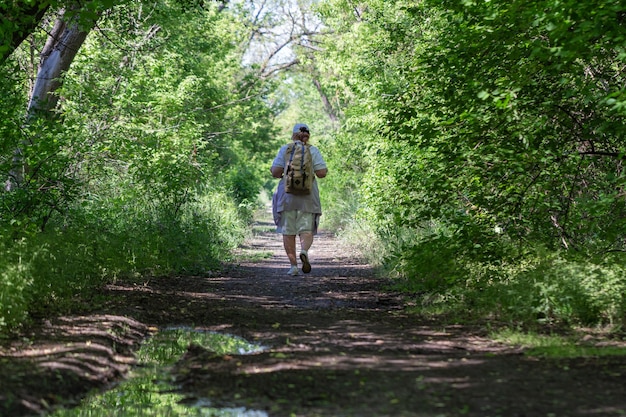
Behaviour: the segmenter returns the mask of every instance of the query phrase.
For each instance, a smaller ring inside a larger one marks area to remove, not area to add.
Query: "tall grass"
[[[173,212],[159,201],[125,200],[125,204],[120,204],[120,198],[103,200],[84,200],[67,212],[65,218],[58,218],[51,222],[44,232],[32,232],[18,239],[10,237],[9,230],[0,233],[0,250],[3,255],[0,261],[2,285],[0,289],[0,330],[14,328],[23,323],[29,316],[47,314],[52,309],[62,310],[73,308],[76,295],[80,294],[84,297],[104,284],[121,278],[142,275],[164,275],[182,273],[205,273],[218,268],[245,236],[247,225],[236,204],[226,192],[214,191],[198,194]]]
[[[395,275],[399,289],[413,294],[424,312],[443,312],[464,318],[491,318],[517,325],[531,326],[546,324],[556,324],[574,326],[606,325],[620,329],[626,322],[626,262],[618,256],[592,258],[561,250],[546,250],[539,245],[534,249],[514,257],[515,251],[510,242],[498,240],[498,251],[485,253],[483,248],[471,248],[467,243],[456,240],[456,236],[441,234],[434,235],[416,233],[413,242],[402,239],[400,245],[385,244],[385,268]],[[407,231],[397,231],[401,235]]]
[[[492,319],[515,326],[533,327],[547,324],[573,326],[606,326],[620,330],[626,323],[626,261],[621,253],[594,258],[561,250],[548,250],[540,246],[520,254],[511,242],[496,238],[490,243],[495,249],[484,247],[473,247],[460,239],[454,232],[434,223],[427,223],[419,230],[387,225],[375,226],[364,218],[347,223],[339,235],[346,243],[360,252],[372,264],[380,267],[385,275],[394,279],[396,288],[414,299],[415,310],[424,314],[441,314],[460,320]]]
[[[613,258],[595,259],[582,259],[563,252],[547,252],[539,249],[532,258],[528,257],[525,265],[511,264],[498,268],[499,275],[495,275],[487,285],[480,285],[483,289],[482,293],[473,290],[472,298],[480,300],[483,308],[494,312],[506,319],[526,322],[547,323],[561,323],[571,325],[604,325],[620,328],[626,323],[626,270],[623,260]]]
[[[33,258],[29,256],[26,239],[20,239],[14,242],[5,234],[0,234],[0,251],[3,255],[0,259],[0,329],[22,322],[25,319],[28,308],[28,301],[24,291],[33,284],[32,269],[32,263],[28,260]]]

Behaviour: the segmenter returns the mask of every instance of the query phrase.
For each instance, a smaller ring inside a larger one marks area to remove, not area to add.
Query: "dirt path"
[[[132,363],[132,352],[151,327],[182,325],[237,335],[268,348],[261,353],[239,356],[219,356],[193,345],[173,369],[178,385],[190,400],[208,398],[214,406],[234,406],[266,411],[271,416],[420,416],[429,417],[478,416],[527,417],[626,416],[626,358],[571,360],[529,359],[518,350],[491,342],[484,328],[443,325],[404,313],[401,297],[384,289],[385,281],[375,278],[371,269],[338,245],[331,235],[321,235],[310,253],[313,273],[294,277],[286,275],[286,261],[278,235],[260,232],[241,252],[243,259],[266,254],[261,260],[240,263],[217,275],[158,278],[108,287],[106,295],[110,297],[99,315],[64,317],[45,321],[22,340],[1,348],[0,360],[0,416],[17,416],[36,413],[72,398],[78,399],[91,387],[101,387],[125,374]]]

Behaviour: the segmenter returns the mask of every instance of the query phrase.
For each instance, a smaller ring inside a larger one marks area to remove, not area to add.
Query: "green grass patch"
[[[621,356],[626,355],[626,346],[599,346],[590,342],[583,341],[580,335],[565,336],[561,335],[546,335],[535,333],[521,332],[508,329],[495,332],[491,336],[494,340],[511,345],[524,348],[524,353],[529,356],[559,358],[578,358],[591,357],[614,356]]]
[[[252,231],[254,235],[259,235],[273,232],[276,230],[276,226],[274,224],[262,223],[261,224],[257,224],[253,225],[253,229]]]
[[[237,261],[256,262],[266,259],[272,258],[274,252],[268,251],[262,251],[251,249],[240,249],[235,252],[235,258]]]

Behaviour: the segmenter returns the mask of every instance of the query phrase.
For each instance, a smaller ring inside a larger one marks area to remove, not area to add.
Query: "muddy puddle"
[[[94,393],[86,397],[77,407],[60,409],[47,415],[51,417],[137,417],[200,416],[223,417],[267,417],[267,412],[240,408],[216,408],[212,407],[210,398],[199,398],[190,403],[179,393],[169,372],[170,367],[177,362],[192,343],[218,355],[245,355],[263,351],[265,347],[254,344],[235,336],[186,327],[169,327],[160,330],[146,340],[137,353],[138,364],[126,379],[107,391]]]

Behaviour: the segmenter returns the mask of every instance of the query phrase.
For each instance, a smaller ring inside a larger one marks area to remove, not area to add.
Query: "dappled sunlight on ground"
[[[107,313],[84,317],[64,317],[42,323],[36,334],[21,343],[15,342],[1,351],[0,372],[20,381],[20,390],[11,398],[22,403],[22,410],[39,411],[71,396],[81,397],[90,387],[101,387],[125,374],[134,360],[132,353],[141,339],[156,329],[188,328],[194,331],[219,332],[238,336],[265,349],[248,355],[220,354],[192,343],[171,370],[178,392],[188,404],[207,402],[226,409],[257,410],[270,416],[421,416],[425,417],[488,416],[619,416],[626,407],[626,360],[617,357],[558,360],[527,358],[521,349],[490,340],[484,326],[457,325],[416,316],[405,311],[402,295],[386,289],[390,281],[376,276],[374,269],[340,246],[330,234],[320,234],[309,254],[313,269],[309,275],[287,276],[288,263],[280,237],[265,223],[236,254],[236,261],[218,273],[170,277],[148,277],[107,286],[102,294],[110,299],[101,307]],[[28,390],[37,388],[24,382],[26,374],[47,381],[49,389],[30,394]],[[10,392],[12,379],[0,381],[3,393]],[[57,382],[60,374],[65,387]]]

